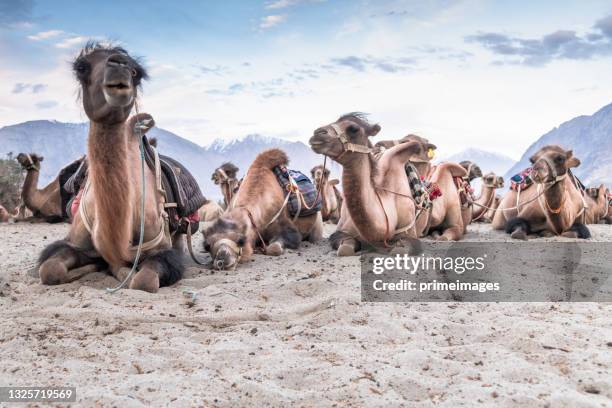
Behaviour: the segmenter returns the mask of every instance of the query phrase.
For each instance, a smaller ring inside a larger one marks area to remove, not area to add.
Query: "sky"
[[[87,120],[78,99],[78,87],[70,69],[70,62],[88,39],[116,42],[143,60],[150,73],[139,102],[140,111],[154,115],[157,125],[204,146],[218,138],[231,139],[255,133],[306,142],[315,128],[330,123],[344,113],[356,111],[370,113],[370,119],[383,127],[378,139],[399,138],[409,133],[424,135],[437,145],[444,156],[472,147],[504,153],[516,159],[540,135],[578,115],[591,114],[612,101],[612,3],[608,0],[573,1],[401,0],[253,0],[166,1],[0,0],[0,127],[38,118],[80,123]]]

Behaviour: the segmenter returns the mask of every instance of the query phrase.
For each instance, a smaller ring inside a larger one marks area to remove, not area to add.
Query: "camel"
[[[237,174],[240,169],[231,162],[224,163],[213,172],[211,179],[215,184],[220,186],[224,198],[225,208],[229,207],[236,191],[238,189],[240,182],[237,178]]]
[[[34,215],[31,210],[26,207],[22,202],[19,206],[15,207],[14,211],[13,212],[13,217],[14,217],[16,221],[22,221],[31,217]]]
[[[208,200],[198,211],[200,219],[203,223],[203,229],[206,229],[210,225],[223,214],[224,210],[218,203],[214,202],[216,201]]]
[[[230,206],[212,225],[203,232],[205,238],[204,247],[213,259],[213,267],[220,270],[235,268],[238,264],[249,260],[259,242],[267,256],[280,256],[286,248],[297,249],[301,241],[306,240],[316,242],[321,239],[323,226],[320,211],[308,216],[292,219],[285,204],[285,191],[280,185],[273,171],[278,166],[286,166],[288,162],[287,154],[279,149],[270,149],[259,154],[249,168]]]
[[[443,236],[439,239],[453,239],[462,234],[463,226],[458,204],[452,211],[452,221],[447,224],[446,210],[442,215],[437,208],[435,212],[425,211],[426,216],[415,219],[417,210],[405,167],[406,163],[426,162],[435,146],[430,144],[425,139],[416,137],[401,143],[386,142],[388,147],[379,144],[378,159],[374,158],[376,151],[368,138],[376,135],[382,128],[377,124],[370,124],[362,113],[352,113],[342,116],[335,122],[316,129],[309,142],[313,151],[325,155],[343,166],[342,183],[344,187],[344,200],[340,218],[336,232],[330,237],[332,248],[337,250],[338,256],[350,256],[360,249],[363,243],[381,243],[398,236],[415,239],[425,234],[430,218],[435,218],[435,226],[446,227]],[[453,183],[449,168],[453,169],[461,176],[466,176],[466,171],[457,164],[446,164],[438,167],[433,173],[432,179],[436,183]],[[449,204],[453,198],[448,196]],[[458,201],[456,194],[453,200]],[[445,200],[439,200],[440,205]]]
[[[432,200],[432,206],[426,217],[420,217],[417,223],[420,238],[430,233],[435,239],[450,240],[459,240],[463,238],[467,225],[471,220],[471,212],[462,207],[459,182],[469,176],[467,170],[459,164],[445,162],[432,166],[431,161],[435,155],[436,146],[427,139],[417,135],[410,134],[399,140],[387,140],[378,142],[375,146],[382,149],[415,141],[421,144],[421,153],[410,158],[410,162],[417,171],[419,175],[429,182],[431,186],[437,187],[441,193],[441,199]],[[472,174],[476,174],[480,169],[473,166]]]
[[[10,215],[8,211],[1,205],[0,206],[0,223],[5,223],[9,221]]]
[[[475,204],[472,221],[475,222],[491,222],[494,213],[497,205],[499,204],[499,197],[496,195],[495,190],[504,187],[504,182],[503,177],[497,176],[492,171],[482,176],[482,185],[479,197],[476,199]]]
[[[511,190],[503,197],[493,219],[492,228],[499,230],[505,230],[513,239],[527,240],[530,233],[548,236],[558,235],[571,238],[590,238],[590,230],[580,221],[585,208],[582,196],[574,181],[570,169],[580,166],[580,160],[574,156],[572,150],[566,150],[557,145],[547,145],[538,150],[530,159],[532,166],[531,177],[536,185],[523,190],[517,198],[517,191]]]
[[[609,189],[608,191],[607,189],[608,204],[607,215],[606,213],[605,220],[606,224],[612,224],[612,194]]]
[[[330,173],[329,169],[325,168],[321,165],[311,168],[311,174],[316,186],[322,197],[322,206],[321,213],[324,222],[329,221],[334,224],[337,224],[340,217],[342,202],[342,195],[336,186],[339,184],[339,180],[335,179],[329,180]]]
[[[154,122],[149,114],[138,114],[129,118],[142,82],[148,77],[145,69],[122,48],[90,42],[81,50],[73,65],[74,73],[81,87],[81,97],[84,110],[90,120],[88,140],[88,177],[78,209],[66,239],[54,242],[44,249],[39,259],[39,272],[42,283],[49,285],[71,282],[87,274],[107,267],[116,278],[123,282],[129,275],[129,267],[135,261],[136,243],[143,241],[142,256],[128,287],[155,293],[161,286],[171,285],[181,279],[184,269],[180,253],[173,248],[181,245],[184,233],[170,234],[167,215],[164,210],[165,198],[158,178],[160,174],[144,164],[144,181],[141,174],[140,140],[142,123]],[[142,192],[146,195],[144,214],[141,213]],[[140,237],[140,224],[144,218],[144,235]]]
[[[585,212],[585,217],[584,224],[597,224],[602,220],[604,220],[608,212],[608,192],[604,184],[602,184],[597,188],[590,188],[586,189],[584,198],[585,198],[587,205]]]
[[[63,221],[61,205],[60,185],[58,176],[42,189],[37,188],[40,172],[41,163],[45,158],[35,153],[19,153],[16,159],[27,173],[24,182],[21,195],[22,201],[26,208],[32,212],[32,217],[25,217],[25,211],[20,211],[20,215],[17,220],[56,222]]]

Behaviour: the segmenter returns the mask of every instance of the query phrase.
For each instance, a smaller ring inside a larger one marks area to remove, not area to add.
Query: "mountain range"
[[[322,157],[316,154],[302,142],[296,142],[254,134],[227,142],[216,140],[207,147],[202,147],[166,130],[155,127],[148,132],[148,136],[157,138],[159,151],[180,161],[187,167],[197,180],[205,196],[212,199],[221,199],[220,189],[210,179],[213,172],[218,166],[227,161],[231,161],[240,168],[239,176],[243,174],[259,152],[271,148],[282,148],[293,160],[288,167],[303,172],[309,176],[311,168],[322,163]],[[44,157],[41,169],[40,185],[45,184],[51,181],[63,166],[86,153],[88,124],[82,123],[78,124],[44,120],[36,120],[0,128],[0,157],[10,153],[16,155],[21,152],[38,153]]]
[[[566,122],[537,139],[526,151],[518,162],[502,154],[470,148],[443,159],[449,161],[471,160],[479,164],[483,172],[493,171],[497,174],[503,174],[506,179],[529,165],[528,157],[545,144],[559,144],[572,151],[583,162],[574,172],[588,185],[607,184],[612,187],[612,103],[590,116],[580,116]],[[220,139],[214,141],[206,147],[200,146],[164,129],[154,127],[147,135],[157,138],[160,152],[181,161],[197,179],[205,196],[212,199],[221,198],[220,189],[210,181],[212,171],[225,161],[231,161],[241,169],[238,175],[242,176],[257,154],[266,149],[277,147],[284,149],[292,160],[289,167],[309,175],[311,168],[322,163],[322,156],[316,154],[303,142],[291,141],[254,134],[227,142]],[[47,183],[54,178],[62,167],[85,153],[88,125],[84,123],[65,123],[47,120],[36,120],[0,128],[0,156],[4,156],[10,152],[15,155],[20,152],[37,153],[45,157],[42,166],[40,184]],[[328,160],[327,164],[336,178],[340,173],[340,166]]]
[[[575,169],[574,173],[588,186],[597,186],[602,183],[612,187],[612,104],[608,104],[592,115],[583,115],[570,120],[551,130],[541,137],[528,148],[517,163],[504,174],[506,179],[519,172],[530,165],[529,158],[544,145],[553,144],[561,145],[566,149],[572,149],[574,156],[581,160],[581,165]]]

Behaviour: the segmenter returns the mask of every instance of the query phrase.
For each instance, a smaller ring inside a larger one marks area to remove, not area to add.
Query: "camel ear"
[[[337,179],[333,179],[328,182],[330,184],[328,185],[334,186],[339,184],[341,182]]]
[[[529,158],[529,160],[531,164],[535,164],[535,163],[537,160],[537,158],[535,154],[533,155]]]
[[[579,159],[574,156],[573,155],[573,151],[569,149],[566,153],[566,158],[567,156],[566,163],[566,167],[568,168],[572,168],[580,166],[581,163]]]
[[[44,158],[43,156],[37,156],[38,161],[41,162],[45,159]]]
[[[372,126],[371,125],[368,135],[370,137],[377,135],[380,131],[381,129],[380,125],[376,124]]]

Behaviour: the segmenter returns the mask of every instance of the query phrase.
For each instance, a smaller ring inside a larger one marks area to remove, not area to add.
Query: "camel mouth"
[[[103,93],[108,104],[113,107],[124,107],[129,105],[134,101],[134,96],[133,87],[128,82],[118,81],[113,81],[115,82],[105,83],[104,86]]]
[[[105,84],[105,89],[108,90],[123,92],[131,90],[131,85],[125,82],[119,81],[111,83],[109,83]]]

